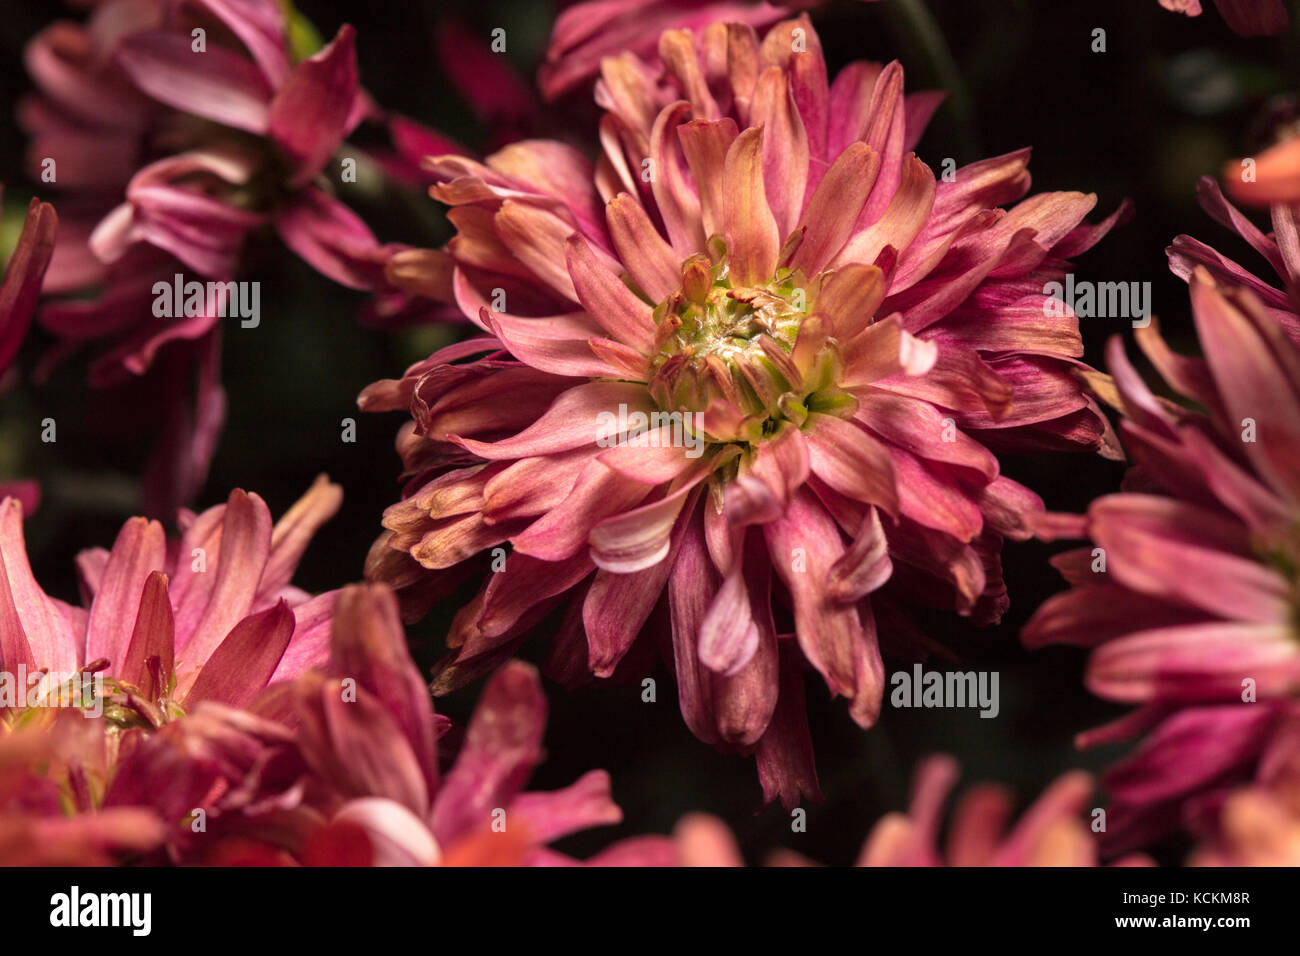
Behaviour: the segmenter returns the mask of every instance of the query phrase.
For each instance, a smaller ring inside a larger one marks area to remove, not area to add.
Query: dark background
[[[940,87],[954,74],[964,86],[939,112],[917,151],[936,170],[946,156],[964,163],[1032,144],[1034,188],[1096,191],[1098,219],[1127,196],[1137,203],[1137,217],[1077,262],[1079,279],[1153,282],[1155,312],[1175,346],[1193,351],[1185,289],[1168,271],[1164,249],[1179,232],[1192,233],[1272,280],[1262,261],[1196,208],[1195,179],[1252,150],[1290,103],[1278,95],[1296,88],[1297,38],[1242,40],[1229,32],[1211,5],[1197,20],[1166,13],[1154,0],[1094,0],[1090,3],[935,0],[928,6],[952,52],[948,64],[902,2],[864,4],[843,0],[813,12],[833,74],[850,59],[902,60],[911,90]],[[912,772],[920,756],[949,751],[964,765],[963,785],[991,779],[1014,787],[1023,804],[1067,768],[1100,769],[1124,748],[1075,752],[1071,736],[1123,712],[1089,696],[1081,687],[1082,654],[1059,648],[1029,654],[1018,645],[1017,632],[1036,605],[1061,586],[1045,559],[1053,549],[1030,543],[1008,545],[1003,558],[1013,607],[1000,626],[979,630],[952,616],[928,620],[929,632],[956,650],[966,667],[1001,671],[1001,715],[992,721],[968,711],[885,709],[878,727],[861,733],[818,681],[809,681],[809,706],[825,805],[808,807],[808,833],[793,834],[780,807],[763,808],[752,760],[716,755],[684,729],[666,670],[658,669],[658,703],[643,704],[637,686],[595,688],[568,694],[551,685],[550,757],[533,776],[534,789],[558,788],[596,766],[610,770],[626,823],[570,839],[561,846],[585,856],[618,835],[667,831],[684,812],[703,809],[725,817],[755,861],[780,844],[831,864],[851,862],[873,820],[906,804]],[[365,297],[337,287],[286,254],[257,259],[264,319],[254,334],[232,326],[225,340],[224,376],[231,404],[225,434],[199,505],[218,504],[234,486],[259,492],[277,517],[323,470],[345,488],[345,506],[310,547],[295,582],[314,592],[356,580],[383,508],[397,499],[399,463],[391,444],[402,417],[356,413],[355,394],[377,378],[397,376],[448,333],[430,329],[388,334],[363,329],[354,319]],[[46,500],[26,530],[37,576],[51,593],[75,601],[74,554],[83,547],[110,545],[122,520],[138,510],[136,476],[150,436],[114,426],[112,409],[83,385],[84,355],[41,384],[22,382],[6,394],[0,420],[0,479],[27,475],[42,480]],[[345,21],[357,26],[362,81],[380,103],[483,149],[490,138],[438,65],[433,37],[443,19],[457,17],[485,36],[496,25],[507,28],[510,59],[524,77],[534,76],[554,10],[546,3],[302,0],[298,7],[327,38]],[[0,31],[0,180],[7,185],[3,235],[11,245],[32,184],[23,177],[21,133],[12,120],[15,98],[28,88],[21,53],[30,35],[53,18],[80,14],[55,1],[7,3]],[[1076,510],[1118,485],[1122,466],[1086,456],[1005,459],[1005,473],[1032,486],[1054,510]],[[358,207],[381,239],[435,246],[449,235],[434,202],[413,192],[408,201]],[[579,141],[594,132],[593,111],[579,99],[535,121],[541,133],[566,123]],[[425,665],[435,659],[452,610],[448,606],[409,631],[416,655]],[[1099,365],[1104,342],[1128,322],[1082,320],[1089,361]],[[437,704],[458,722],[467,717],[482,685],[474,685]],[[41,444],[39,421],[49,415],[60,424],[57,444]],[[21,367],[29,370],[49,342],[37,336],[22,354]],[[357,443],[340,441],[340,420],[357,418]],[[1091,52],[1093,29],[1106,30],[1106,53]],[[523,652],[539,660],[546,642],[540,634]],[[1177,861],[1183,848],[1168,845],[1161,856]]]

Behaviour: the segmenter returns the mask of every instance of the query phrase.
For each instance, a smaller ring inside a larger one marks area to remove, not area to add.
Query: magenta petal
[[[174,667],[174,621],[167,589],[168,576],[156,570],[148,576],[143,588],[133,630],[120,662],[115,661],[114,676],[127,683],[140,686],[147,700],[156,700],[167,691],[165,686],[157,686],[152,679],[149,661],[156,656],[159,662],[158,673],[164,681],[170,680]]]
[[[6,633],[0,647],[6,655],[6,666],[14,667],[24,658],[37,667],[46,667],[55,672],[70,673],[84,662],[80,632],[75,632],[61,613],[57,602],[47,596],[36,581],[29,565],[22,528],[23,512],[18,499],[8,498],[0,502],[0,572],[7,578],[7,585],[0,582],[0,623],[6,624],[6,631],[11,631],[15,618],[18,622],[17,634]],[[26,653],[18,641],[24,638],[28,649]]]
[[[654,409],[644,387],[630,383],[608,382],[592,382],[574,386],[560,394],[546,411],[530,426],[511,438],[492,443],[461,439],[460,444],[473,453],[489,460],[500,460],[552,454],[585,446],[595,446],[600,435],[599,422],[603,412],[616,417],[620,405],[626,405],[629,415],[638,410],[648,415]]]
[[[719,738],[714,710],[711,675],[699,661],[697,638],[700,626],[718,584],[718,576],[708,553],[702,522],[697,519],[684,522],[682,542],[669,580],[669,606],[671,621],[673,654],[680,708],[684,721],[695,736],[706,743],[716,743]]]
[[[195,0],[221,20],[239,39],[250,52],[268,81],[277,88],[289,73],[289,62],[286,40],[285,10],[281,4],[272,0]]]
[[[355,49],[355,32],[351,26],[343,25],[334,40],[318,53],[296,65],[270,103],[267,133],[293,161],[293,173],[288,183],[292,189],[300,186],[314,177],[342,142],[353,102],[358,94],[358,78]]]
[[[613,339],[647,354],[653,353],[656,333],[651,307],[636,296],[624,283],[601,264],[585,239],[574,233],[567,241],[565,251],[569,273],[579,300],[599,325],[606,330]]]
[[[1212,622],[1140,632],[1108,642],[1094,651],[1089,663],[1086,683],[1093,692],[1110,699],[1133,703],[1157,699],[1184,703],[1241,700],[1244,679],[1252,679],[1261,697],[1278,697],[1291,694],[1300,684],[1300,660],[1286,626]]]
[[[285,601],[280,601],[276,606],[245,619],[235,626],[203,664],[185,700],[187,706],[199,701],[210,700],[236,707],[247,706],[268,683],[289,643],[294,627],[294,618]]]
[[[733,675],[748,663],[758,648],[760,632],[751,612],[749,591],[742,572],[743,562],[737,561],[715,596],[700,626],[698,654],[701,662],[712,671],[727,675]]]
[[[609,774],[601,770],[592,770],[571,785],[559,791],[521,793],[510,803],[509,816],[522,822],[529,835],[538,843],[546,843],[588,828],[622,822],[622,814],[611,795]]]
[[[806,708],[802,666],[798,649],[788,640],[783,640],[780,663],[780,692],[773,717],[757,749],[757,765],[765,802],[778,798],[785,808],[797,806],[803,797],[819,803],[823,799],[817,778]]]
[[[619,574],[602,569],[597,571],[583,604],[582,619],[589,649],[587,665],[597,677],[609,677],[637,638],[662,594],[672,567],[672,560],[664,560],[636,574]]]
[[[202,53],[193,52],[191,36],[185,33],[158,30],[138,33],[124,39],[118,47],[118,61],[141,90],[158,100],[179,110],[256,134],[266,133],[268,126],[268,103],[271,98],[271,87],[257,66],[245,57],[216,45]]]
[[[331,624],[340,591],[329,591],[294,607],[295,625],[293,637],[271,678],[271,682],[293,680],[312,668],[324,666],[328,662]]]
[[[93,604],[91,608],[86,640],[86,661],[107,658],[115,667],[121,665],[131,639],[146,581],[152,573],[163,569],[166,552],[165,538],[162,526],[158,522],[140,518],[132,518],[121,529],[112,550]]]
[[[533,666],[514,660],[503,667],[487,685],[468,727],[463,749],[435,797],[431,825],[440,844],[449,845],[456,840],[492,826],[494,809],[505,808],[507,828],[510,823],[510,805],[542,756],[541,747],[547,708],[537,673]]]
[[[384,267],[393,250],[380,244],[362,220],[348,207],[315,187],[300,190],[292,202],[276,216],[275,227],[286,245],[321,274],[347,287],[364,291],[375,291],[385,288]]]
[[[809,662],[822,674],[831,691],[851,698],[851,714],[862,727],[871,726],[878,715],[884,687],[884,672],[873,636],[866,633],[857,607],[831,601],[825,591],[832,567],[845,551],[835,522],[811,493],[805,489],[796,494],[785,517],[763,526],[774,567],[792,594],[798,642]]]
[[[342,678],[351,678],[376,697],[387,710],[408,740],[431,792],[436,786],[438,777],[435,755],[434,716],[427,686],[410,657],[395,598],[387,588],[354,586],[344,589],[338,596],[331,636],[330,674]]]
[[[189,668],[201,667],[251,607],[269,555],[272,531],[269,509],[260,497],[237,490],[231,493],[222,516],[218,554],[207,553],[207,574],[215,578],[196,626],[189,634],[178,628],[176,656]],[[187,681],[181,680],[182,689],[188,689]]]

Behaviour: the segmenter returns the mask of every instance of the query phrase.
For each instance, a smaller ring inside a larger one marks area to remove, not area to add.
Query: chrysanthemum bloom
[[[1053,559],[1073,588],[1046,601],[1026,627],[1023,640],[1032,647],[1060,642],[1093,648],[1085,677],[1090,690],[1114,701],[1142,705],[1142,710],[1101,735],[1105,739],[1142,732],[1180,708],[1215,704],[1219,709],[1169,719],[1139,762],[1167,765],[1182,748],[1225,751],[1187,765],[1206,785],[1249,752],[1270,712],[1263,702],[1293,699],[1300,687],[1300,648],[1294,636],[1300,546],[1295,531],[1295,509],[1300,479],[1300,353],[1252,291],[1217,286],[1210,274],[1198,267],[1190,279],[1192,305],[1204,359],[1172,354],[1154,324],[1136,333],[1144,352],[1169,385],[1199,407],[1193,410],[1154,396],[1128,361],[1118,339],[1111,341],[1108,355],[1114,382],[1098,377],[1097,386],[1125,414],[1120,431],[1136,463],[1123,492],[1098,498],[1084,516],[1050,515],[1039,519],[1043,538],[1086,537],[1093,543]],[[1143,815],[1152,802],[1194,790],[1181,783],[1130,787],[1123,813]],[[1142,837],[1177,815],[1152,813],[1132,825],[1119,820],[1118,829]]]
[[[198,275],[225,279],[235,275],[240,246],[250,231],[270,225],[288,246],[326,276],[352,288],[373,289],[382,285],[382,264],[388,253],[355,214],[334,197],[320,176],[344,140],[373,107],[359,86],[352,28],[346,26],[322,50],[297,62],[284,9],[276,0],[188,0],[114,0],[98,7],[86,29],[60,20],[32,40],[26,61],[44,96],[27,103],[20,113],[34,140],[29,159],[37,176],[49,160],[63,171],[56,184],[82,190],[118,186],[128,170],[124,202],[98,223],[89,245],[102,263],[118,261],[130,244],[144,242],[165,250]],[[97,136],[107,144],[105,164],[88,162],[99,150]],[[111,100],[103,117],[92,111]]]
[[[1289,28],[1289,19],[1284,0],[1214,0],[1216,8],[1232,30],[1242,36],[1267,36],[1286,32]],[[1203,12],[1201,0],[1160,0],[1161,6],[1168,10],[1198,17]]]
[[[1221,802],[1214,834],[1200,844],[1188,862],[1193,865],[1214,866],[1300,866],[1300,713],[1292,707],[1262,752],[1254,779],[1249,784],[1233,789]]]
[[[449,688],[497,666],[550,609],[568,608],[550,663],[561,681],[612,675],[641,633],[670,636],[684,718],[697,736],[726,750],[756,751],[766,795],[816,794],[799,671],[810,664],[865,728],[878,718],[884,680],[877,628],[897,644],[921,643],[901,609],[912,601],[952,609],[981,623],[996,620],[1007,603],[998,560],[1003,537],[1023,538],[1039,498],[1001,473],[994,449],[1098,449],[1105,421],[1071,374],[1082,349],[1074,316],[1050,305],[1043,289],[1113,224],[1080,225],[1095,197],[1074,193],[1045,193],[1002,211],[1028,189],[1027,150],[972,165],[942,182],[908,150],[936,101],[903,99],[901,67],[854,63],[830,86],[816,35],[805,18],[780,24],[762,41],[743,23],[663,34],[664,82],[632,55],[606,60],[597,99],[611,109],[600,125],[606,150],[595,169],[562,143],[518,142],[480,164],[453,156],[430,161],[458,232],[445,253],[399,253],[389,271],[401,284],[454,298],[486,334],[446,349],[361,395],[365,410],[410,409],[415,419],[398,440],[411,479],[403,502],[388,509],[366,573],[406,591],[413,614],[439,590],[490,565],[496,573],[457,618],[447,643],[456,651],[437,684]]]
[[[236,489],[225,504],[198,514],[182,514],[182,537],[169,543],[159,522],[134,517],[123,526],[111,551],[93,549],[80,553],[77,564],[86,608],[74,607],[45,594],[30,572],[23,535],[21,505],[12,497],[0,504],[0,671],[34,677],[42,670],[63,677],[89,671],[104,677],[110,697],[106,715],[125,726],[157,727],[206,699],[237,707],[250,702],[267,683],[293,678],[326,658],[329,621],[337,591],[313,598],[291,584],[291,576],[316,529],[335,513],[341,500],[341,490],[322,476],[274,527],[263,499]]]
[[[106,865],[138,858],[160,846],[165,834],[165,819],[149,807],[102,808],[97,806],[113,746],[102,721],[84,719],[78,712],[47,710],[19,728],[0,720],[0,866],[83,866]]]
[[[871,830],[854,866],[965,866],[1098,866],[1098,847],[1087,816],[1094,784],[1087,773],[1073,772],[1061,776],[1029,808],[1009,831],[1005,830],[1015,805],[1012,793],[998,785],[981,785],[964,794],[953,813],[945,850],[938,849],[945,802],[958,777],[957,763],[949,757],[932,757],[917,769],[913,798],[908,812],[885,815]],[[693,815],[683,819],[675,831],[676,853],[683,866],[743,866],[739,850],[725,825],[709,816]],[[801,855],[785,849],[772,855],[770,865],[805,866],[814,865]],[[1120,862],[1125,865],[1146,865],[1145,858],[1131,857]]]
[[[545,845],[569,833],[621,821],[606,773],[594,770],[563,791],[520,792],[533,768],[541,761],[547,708],[535,670],[521,662],[507,666],[487,685],[455,761],[445,775],[439,773],[437,741],[449,723],[433,712],[427,686],[409,657],[395,599],[384,587],[358,586],[341,591],[333,621],[328,662],[293,682],[269,688],[242,713],[203,703],[195,714],[145,741],[124,764],[106,802],[110,806],[149,803],[149,793],[163,792],[174,820],[205,808],[205,829],[180,828],[171,847],[176,858],[220,863],[394,865],[558,865],[576,862]],[[668,838],[645,837],[618,842],[589,862],[600,864],[661,864],[673,861]]]
[[[1209,176],[1198,181],[1197,192],[1200,205],[1216,221],[1237,233],[1268,262],[1280,280],[1281,289],[1264,281],[1241,265],[1207,245],[1187,235],[1177,236],[1167,251],[1172,271],[1187,282],[1197,267],[1202,267],[1217,281],[1228,286],[1242,286],[1254,292],[1262,305],[1293,341],[1300,345],[1300,248],[1300,224],[1296,207],[1282,202],[1273,203],[1270,208],[1274,232],[1265,234],[1223,196],[1218,184]]]
[[[65,219],[45,292],[76,295],[47,305],[39,320],[61,342],[49,362],[89,343],[102,349],[88,376],[95,388],[125,385],[147,374],[160,421],[149,426],[159,437],[144,481],[147,512],[168,516],[200,490],[224,417],[219,354],[220,309],[214,300],[184,312],[182,302],[159,314],[156,283],[172,284],[176,275],[223,282],[239,277],[246,238],[271,231],[320,273],[352,289],[383,289],[383,264],[394,248],[379,243],[358,216],[335,196],[326,167],[356,125],[375,110],[359,86],[352,29],[344,26],[332,43],[302,60],[282,5],[274,0],[108,0],[96,7],[86,25],[59,20],[30,41],[25,61],[39,92],[20,103],[19,120],[31,137],[27,160],[32,175],[64,193]]]

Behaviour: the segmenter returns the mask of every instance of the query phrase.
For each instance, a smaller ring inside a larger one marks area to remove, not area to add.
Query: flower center
[[[705,413],[704,433],[708,442],[758,442],[789,422],[801,428],[812,411],[841,414],[853,401],[836,387],[839,360],[834,341],[808,324],[806,279],[802,271],[781,268],[770,281],[752,287],[732,283],[724,242],[717,236],[710,241],[708,254],[694,254],[682,264],[682,288],[655,307],[658,351],[651,363],[650,395],[662,410]]]
[[[781,406],[800,396],[804,379],[792,361],[799,330],[806,316],[806,302],[800,274],[784,272],[758,288],[733,285],[721,241],[716,239],[709,256],[698,254],[684,261],[682,288],[657,306],[654,315],[658,330],[659,352],[652,361],[651,395],[662,409],[703,412],[718,399],[727,402],[745,415],[761,420],[784,416]]]

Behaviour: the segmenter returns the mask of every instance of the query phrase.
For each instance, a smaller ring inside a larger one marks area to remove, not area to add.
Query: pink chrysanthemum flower
[[[319,179],[344,139],[374,108],[359,86],[352,27],[345,26],[322,50],[296,62],[285,11],[276,0],[142,0],[117,0],[99,5],[86,28],[60,20],[38,35],[27,50],[27,65],[43,94],[24,103],[19,116],[34,138],[28,159],[38,177],[52,160],[60,171],[56,184],[89,196],[126,189],[89,238],[89,248],[101,263],[116,263],[133,243],[147,243],[174,255],[187,269],[206,277],[231,278],[245,237],[254,230],[270,226],[290,248],[326,276],[355,289],[381,288],[383,263],[391,250],[377,243],[367,227]]]
[[[1061,776],[1026,811],[1009,831],[1005,830],[1014,808],[1014,797],[1005,787],[984,784],[963,795],[953,813],[944,850],[938,848],[945,802],[959,775],[955,760],[943,756],[927,759],[917,770],[913,796],[908,813],[889,813],[874,825],[854,864],[860,867],[1099,866],[1097,842],[1085,817],[1094,785],[1087,773],[1073,772]],[[674,832],[676,855],[683,866],[741,866],[744,862],[730,832],[722,822],[702,814],[684,818]],[[771,856],[768,864],[776,866],[805,866],[816,865],[798,853],[782,849]],[[1136,856],[1120,861],[1121,865],[1147,865],[1150,861]]]
[[[1267,36],[1286,32],[1289,28],[1289,18],[1284,0],[1213,0],[1219,13],[1233,31],[1242,36]],[[1159,0],[1161,6],[1168,10],[1195,17],[1203,13],[1201,0]]]
[[[1104,419],[1072,375],[1082,350],[1074,315],[1050,308],[1043,289],[1114,223],[1082,224],[1096,198],[1076,193],[1046,193],[1001,210],[1028,190],[1027,150],[971,165],[943,182],[909,150],[937,100],[904,98],[901,67],[855,63],[829,85],[817,36],[804,17],[778,25],[762,41],[743,23],[662,35],[663,80],[631,54],[605,60],[597,99],[610,110],[600,125],[605,151],[595,169],[562,143],[526,140],[478,162],[450,156],[429,161],[458,232],[445,253],[399,253],[389,273],[408,288],[452,297],[486,334],[446,349],[361,395],[366,410],[410,408],[415,420],[398,442],[411,478],[404,501],[388,509],[366,573],[406,591],[412,608],[495,560],[486,585],[457,618],[447,642],[456,652],[438,682],[448,688],[493,668],[557,605],[568,607],[551,663],[560,680],[612,675],[637,638],[668,622],[683,715],[694,734],[724,749],[756,752],[767,797],[816,794],[798,673],[809,664],[866,728],[879,716],[884,675],[877,631],[903,645],[918,639],[901,610],[909,602],[951,608],[982,623],[997,620],[1007,603],[998,559],[1003,538],[1025,538],[1038,497],[1001,474],[995,449],[1096,449],[1104,445]]]
[[[12,676],[24,671],[33,684],[42,670],[64,682],[85,671],[103,676],[110,698],[108,715],[123,725],[158,727],[205,699],[240,707],[271,682],[291,679],[326,658],[329,622],[337,591],[313,598],[291,584],[291,576],[316,529],[337,511],[342,491],[322,476],[274,527],[266,504],[256,495],[234,490],[225,505],[181,516],[182,536],[169,543],[159,522],[134,517],[124,525],[111,551],[96,548],[80,553],[77,564],[86,608],[75,607],[45,594],[30,572],[23,535],[21,505],[12,497],[0,504],[0,670]],[[7,700],[4,707],[22,709],[28,700]]]
[[[1272,203],[1270,210],[1274,232],[1265,234],[1223,196],[1218,184],[1211,177],[1202,177],[1197,186],[1199,204],[1216,221],[1234,231],[1268,262],[1278,277],[1281,288],[1263,281],[1238,263],[1198,240],[1186,235],[1177,236],[1167,251],[1171,270],[1185,281],[1189,281],[1194,270],[1201,266],[1220,284],[1249,288],[1275,321],[1281,325],[1293,342],[1300,344],[1300,220],[1297,216],[1297,207],[1281,202]]]
[[[1121,493],[1100,497],[1083,517],[1052,515],[1039,519],[1043,538],[1087,537],[1094,543],[1053,559],[1074,588],[1045,602],[1024,629],[1028,646],[1063,643],[1093,648],[1085,678],[1090,690],[1111,700],[1142,705],[1142,711],[1090,739],[1107,739],[1148,729],[1177,709],[1197,705],[1195,712],[1168,720],[1115,790],[1127,812],[1143,816],[1143,820],[1120,828],[1139,838],[1160,822],[1149,804],[1186,796],[1193,789],[1184,782],[1152,785],[1141,764],[1166,765],[1179,748],[1202,753],[1185,774],[1209,784],[1247,755],[1272,712],[1262,702],[1292,699],[1300,689],[1300,649],[1294,639],[1300,557],[1294,513],[1300,481],[1300,352],[1251,291],[1218,286],[1207,271],[1197,268],[1190,278],[1193,312],[1205,358],[1188,358],[1171,353],[1154,324],[1137,332],[1139,344],[1166,382],[1199,408],[1192,410],[1154,396],[1129,363],[1117,338],[1108,353],[1113,382],[1098,376],[1097,386],[1125,415],[1120,431],[1137,464]]]
[[[608,774],[595,770],[560,792],[521,792],[530,772],[541,761],[546,705],[535,669],[518,661],[506,667],[487,685],[450,770],[440,774],[437,742],[450,723],[434,713],[427,688],[408,653],[394,595],[383,587],[360,586],[341,590],[331,628],[328,660],[291,683],[272,686],[240,712],[205,700],[192,715],[143,740],[119,766],[105,801],[106,807],[154,806],[165,820],[203,819],[204,827],[180,826],[169,837],[168,851],[175,860],[270,865],[565,865],[577,862],[546,845],[578,830],[620,822],[621,813],[611,798]],[[668,837],[645,837],[619,841],[588,862],[600,865],[668,864],[674,859]]]
[[[40,324],[60,341],[47,365],[90,343],[101,349],[87,376],[94,388],[119,386],[146,375],[158,399],[149,429],[159,434],[143,480],[147,514],[167,517],[200,490],[226,414],[220,367],[220,303],[211,297],[197,310],[178,303],[159,314],[157,283],[170,287],[177,275],[225,283],[238,278],[248,237],[271,232],[320,273],[352,289],[383,290],[383,265],[395,247],[381,244],[331,185],[327,166],[358,123],[379,113],[359,85],[353,31],[347,25],[319,52],[295,47],[285,9],[275,0],[104,0],[83,24],[60,19],[39,33],[26,48],[26,65],[38,91],[20,102],[17,119],[30,136],[28,163],[31,175],[62,191],[65,219],[44,291],[55,298],[41,310]]]

